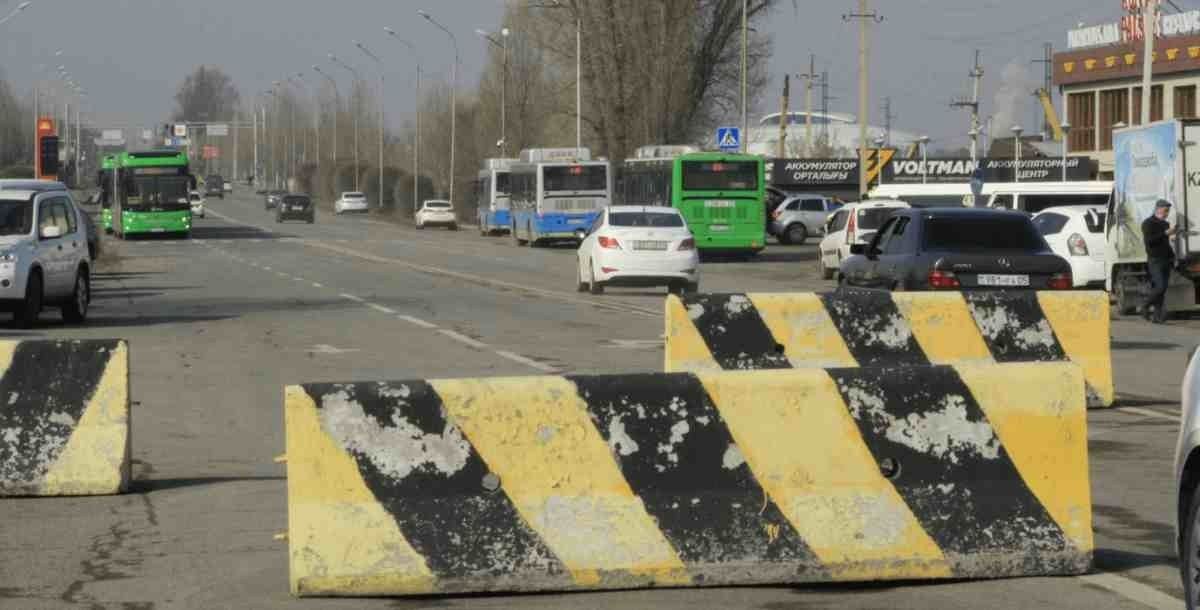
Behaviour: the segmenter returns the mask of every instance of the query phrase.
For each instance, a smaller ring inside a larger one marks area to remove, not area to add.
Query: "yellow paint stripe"
[[[600,585],[602,572],[624,571],[660,585],[682,585],[690,582],[683,563],[620,472],[609,447],[597,431],[574,385],[562,377],[534,377],[430,381],[449,415],[500,481],[503,489],[526,522],[566,566],[579,586]]]
[[[435,579],[421,555],[414,550],[401,533],[393,517],[382,506],[366,486],[354,458],[323,431],[315,403],[301,387],[289,386],[285,391],[290,582],[292,593],[298,595],[382,595],[431,593],[435,590]]]
[[[993,358],[962,295],[958,293],[923,293],[899,292],[892,295],[893,300],[901,314],[907,319],[914,336],[922,349],[932,364],[947,364],[963,362],[994,363]]]
[[[1064,351],[1071,360],[1083,367],[1085,377],[1090,387],[1097,395],[1102,406],[1111,406],[1115,397],[1111,357],[1110,310],[1107,294],[1100,291],[1077,292],[1057,291],[1039,291],[1037,295],[1039,303]]]
[[[17,348],[21,341],[0,341],[0,372],[7,371],[11,365]]]
[[[939,578],[952,576],[943,554],[890,483],[883,476],[832,380],[823,370],[809,370],[707,373],[697,374],[719,411],[756,478],[811,549],[822,560],[834,580],[867,580],[908,578]]]
[[[1073,363],[1057,362],[1053,363],[1016,363],[997,366],[959,365],[955,368],[986,415],[1006,451],[1027,485],[1070,540],[1082,551],[1093,549],[1092,523],[1087,444],[1087,419],[1082,370]]]
[[[747,295],[777,342],[783,345],[789,361],[796,367],[854,367],[858,365],[841,335],[816,293],[799,293],[795,294],[751,294]]]
[[[720,370],[720,366],[715,360],[679,297],[670,294],[666,299],[664,317],[665,325],[664,372],[677,372],[699,370]]]
[[[127,488],[130,477],[130,427],[128,349],[125,341],[119,341],[113,349],[103,372],[90,399],[66,444],[44,478],[39,495],[93,495],[122,493]],[[8,349],[0,359],[11,365],[12,350]]]

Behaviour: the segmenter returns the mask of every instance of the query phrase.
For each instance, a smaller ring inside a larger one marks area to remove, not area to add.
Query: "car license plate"
[[[982,286],[1030,286],[1029,275],[1009,275],[987,274],[979,274],[977,277],[977,283]]]
[[[633,245],[634,250],[664,251],[667,250],[668,242],[662,241],[634,240]]]
[[[731,208],[735,206],[734,201],[730,200],[709,200],[705,202],[705,207],[710,208]]]
[[[709,225],[709,229],[714,232],[725,232],[730,230],[729,225]]]

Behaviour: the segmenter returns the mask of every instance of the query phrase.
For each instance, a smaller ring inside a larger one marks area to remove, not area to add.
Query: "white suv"
[[[90,263],[86,227],[81,212],[75,205],[68,192],[48,181],[44,187],[27,190],[0,190],[0,308],[11,310],[18,325],[27,328],[35,325],[44,306],[59,306],[65,321],[72,323],[85,322],[90,302]]]

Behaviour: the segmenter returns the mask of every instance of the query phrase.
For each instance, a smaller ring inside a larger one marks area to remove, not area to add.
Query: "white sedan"
[[[191,212],[194,217],[205,218],[205,200],[202,194],[198,191],[193,190],[189,192],[188,199],[191,208]]]
[[[602,211],[582,238],[577,254],[577,274],[578,290],[600,295],[606,286],[667,286],[670,291],[677,294],[697,291],[699,286],[699,259],[693,236],[680,213],[675,208],[650,206],[613,206]]]
[[[339,215],[348,212],[355,212],[366,213],[369,209],[368,203],[365,194],[361,192],[343,192],[337,201],[335,201],[335,214]]]
[[[416,229],[423,229],[430,226],[443,226],[451,230],[458,230],[457,221],[451,203],[445,200],[426,200],[416,214],[415,219]]]
[[[1074,287],[1105,289],[1105,238],[1104,231],[1106,212],[1104,206],[1088,206],[1078,205],[1046,208],[1033,216],[1033,223],[1054,252],[1070,264]]]

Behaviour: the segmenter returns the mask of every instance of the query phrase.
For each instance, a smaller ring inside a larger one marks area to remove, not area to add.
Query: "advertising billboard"
[[[1108,238],[1120,261],[1145,259],[1141,222],[1152,215],[1156,201],[1161,198],[1176,204],[1182,194],[1177,192],[1179,122],[1165,121],[1143,127],[1115,131],[1114,136],[1114,217],[1110,223],[1115,232]]]

